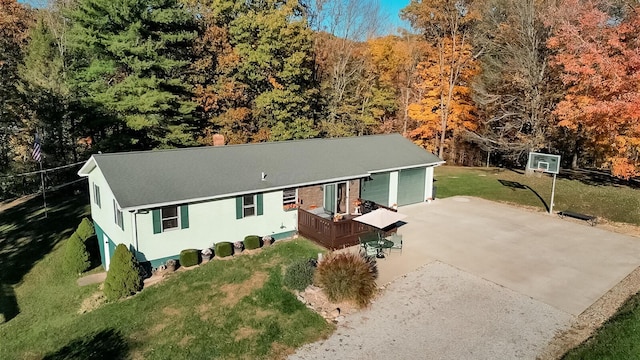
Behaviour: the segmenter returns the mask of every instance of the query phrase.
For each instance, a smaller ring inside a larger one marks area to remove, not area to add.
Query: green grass
[[[313,257],[322,249],[304,239],[279,243],[253,255],[245,255],[226,261],[213,261],[191,271],[175,273],[161,283],[146,289],[130,299],[108,304],[88,313],[78,314],[83,301],[98,290],[98,284],[79,288],[75,283],[77,277],[65,274],[62,265],[64,252],[61,245],[85,214],[87,200],[64,196],[50,197],[56,211],[50,211],[48,220],[20,221],[20,217],[35,219],[32,214],[40,211],[37,199],[1,213],[4,225],[0,228],[3,275],[5,260],[20,264],[23,255],[27,264],[19,266],[3,278],[0,313],[14,313],[0,328],[0,359],[69,359],[102,358],[106,359],[133,358],[165,359],[224,358],[269,358],[280,357],[299,346],[327,335],[334,329],[323,318],[308,309],[282,286],[282,275],[287,265],[298,259]],[[40,245],[44,248],[38,251],[21,248]],[[43,253],[36,260],[28,255]]]
[[[629,299],[618,311],[616,315],[607,321],[597,332],[593,337],[581,345],[565,354],[563,360],[593,360],[616,359],[622,360],[633,359],[638,359],[640,356],[640,297],[637,293]]]
[[[476,196],[490,200],[534,207],[546,212],[551,197],[552,177],[546,174],[541,177],[528,176],[515,171],[491,168],[468,168],[444,166],[436,168],[435,173],[437,192],[437,197],[443,198],[458,195]],[[565,174],[561,173],[556,184],[554,211],[570,210],[596,216],[613,221],[640,225],[640,191],[620,184],[616,179],[600,177],[596,179],[578,174]]]

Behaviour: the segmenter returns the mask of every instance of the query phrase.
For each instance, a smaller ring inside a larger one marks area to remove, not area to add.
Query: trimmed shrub
[[[233,252],[233,247],[232,243],[228,242],[220,242],[215,244],[215,254],[219,257],[224,257],[231,256]]]
[[[179,260],[181,265],[185,267],[188,267],[197,265],[199,261],[199,254],[198,250],[194,249],[186,249],[181,251]]]
[[[245,237],[244,241],[244,245],[245,249],[250,250],[256,249],[260,247],[260,237],[256,235],[250,235]]]
[[[285,274],[283,278],[283,283],[286,287],[300,291],[302,291],[312,284],[315,271],[315,268],[312,263],[308,260],[298,260],[287,267]]]
[[[143,285],[138,268],[139,266],[137,261],[133,255],[124,244],[118,244],[113,255],[104,285],[104,292],[108,301],[113,301],[127,296],[132,295],[141,290]]]
[[[68,239],[65,245],[64,264],[63,262],[64,269],[67,273],[74,274],[79,274],[90,268],[89,254],[84,242],[75,231]]]
[[[376,290],[377,267],[371,264],[371,259],[365,256],[353,253],[329,253],[323,260],[319,262],[314,277],[314,282],[323,289],[329,300],[333,302],[348,301],[352,301],[361,307],[367,306],[375,294]]]
[[[95,234],[93,223],[87,218],[83,218],[76,231],[77,235],[81,238],[80,239],[84,241]]]

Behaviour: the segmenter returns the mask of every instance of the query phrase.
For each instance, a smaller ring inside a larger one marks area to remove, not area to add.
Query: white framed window
[[[242,211],[243,217],[254,216],[256,215],[256,196],[254,195],[245,195],[243,196],[242,205]]]
[[[123,230],[124,230],[123,219],[123,214],[118,205],[115,199],[113,200],[114,216],[114,220],[117,225]]]
[[[178,229],[180,224],[180,212],[177,206],[169,206],[161,208],[161,218],[162,230],[163,232]]]
[[[297,188],[292,188],[288,189],[284,189],[283,192],[283,206],[284,210],[288,210],[297,208],[298,206],[298,195]]]
[[[100,209],[101,207],[100,189],[98,185],[94,183],[93,186],[93,190],[94,202]]]

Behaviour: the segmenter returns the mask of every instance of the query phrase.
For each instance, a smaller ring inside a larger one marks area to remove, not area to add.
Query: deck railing
[[[339,249],[350,246],[359,244],[359,236],[368,232],[374,231],[373,227],[353,220],[353,216],[348,216],[341,220],[333,221],[333,219],[324,218],[304,210],[298,208],[298,233],[303,236],[312,240],[331,250]]]

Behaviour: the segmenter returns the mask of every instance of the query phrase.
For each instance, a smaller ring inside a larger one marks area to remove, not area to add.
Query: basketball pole
[[[549,209],[549,214],[553,214],[554,199],[555,191],[556,179],[556,175],[554,172],[553,176],[552,191],[551,195],[551,199]]]

